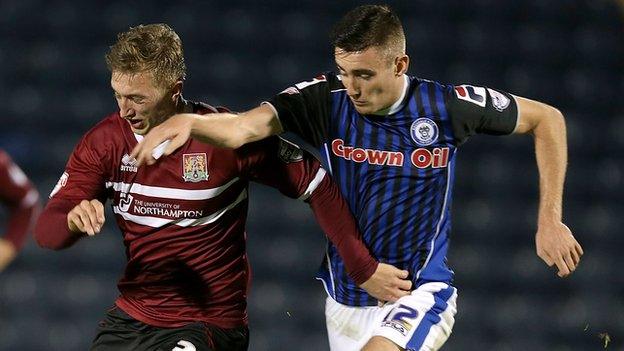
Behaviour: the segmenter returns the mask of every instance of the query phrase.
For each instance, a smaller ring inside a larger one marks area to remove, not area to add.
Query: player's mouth
[[[126,120],[129,122],[133,129],[137,129],[138,130],[144,128],[144,126],[145,124],[143,119],[132,118]]]
[[[368,102],[367,101],[355,100],[352,99],[352,102],[357,106],[364,106],[368,104]]]

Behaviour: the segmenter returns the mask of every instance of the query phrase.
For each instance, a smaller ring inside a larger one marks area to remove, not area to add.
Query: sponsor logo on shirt
[[[185,182],[199,182],[208,179],[209,175],[207,169],[207,158],[205,153],[194,153],[190,154],[183,154],[183,178]]]
[[[399,167],[403,166],[405,157],[403,152],[362,148],[344,145],[343,139],[336,139],[332,141],[332,151],[335,156],[358,163],[366,162],[372,165],[383,165]],[[449,147],[437,147],[432,149],[422,148],[415,149],[410,155],[409,159],[412,165],[419,169],[430,168],[443,168],[448,166],[449,152]]]
[[[125,172],[132,172],[136,173],[138,169],[137,168],[137,160],[126,153],[127,154],[124,154],[121,160],[120,171]]]
[[[426,146],[430,145],[434,143],[438,140],[439,133],[438,128],[435,122],[428,118],[419,118],[413,122],[410,128],[410,133],[412,138],[417,145],[422,146]]]
[[[66,172],[64,172],[51,192],[49,196],[49,198],[52,198],[61,188],[66,186],[69,176],[70,175]]]
[[[487,89],[490,95],[493,107],[498,111],[501,112],[506,109],[509,105],[510,103],[510,99],[506,96],[503,94],[495,90],[489,88]]]
[[[290,142],[280,138],[279,151],[279,157],[283,162],[287,163],[291,163],[301,161],[303,158],[303,151],[296,145]]]
[[[179,204],[173,203],[167,203],[155,201],[149,201],[134,199],[132,195],[128,195],[128,196],[120,198],[118,206],[119,210],[123,212],[141,215],[164,218],[172,218],[176,219],[181,218],[199,218],[204,216],[203,210],[199,209],[183,209]]]
[[[456,95],[459,99],[467,101],[482,107],[485,107],[486,103],[486,93],[485,88],[481,87],[476,87],[469,85],[458,85],[460,86],[455,86],[454,90]]]
[[[131,194],[129,194],[126,196],[122,192],[121,197],[119,203],[119,209],[123,212],[128,212],[128,210],[130,207],[134,198]]]

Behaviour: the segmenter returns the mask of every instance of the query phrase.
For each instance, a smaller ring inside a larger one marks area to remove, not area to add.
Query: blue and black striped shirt
[[[295,134],[318,149],[358,222],[364,241],[378,260],[409,271],[415,286],[434,281],[452,283],[453,273],[446,263],[451,223],[451,201],[457,147],[473,134],[482,133],[501,135],[512,133],[516,126],[518,110],[514,97],[509,94],[488,88],[466,85],[445,85],[409,76],[400,106],[385,116],[358,114],[338,76],[328,72],[311,81],[299,83],[272,98],[269,102],[276,110],[284,130]],[[378,302],[354,283],[348,276],[341,258],[334,247],[328,242],[327,253],[319,273],[329,294],[339,303],[352,306],[375,306]]]

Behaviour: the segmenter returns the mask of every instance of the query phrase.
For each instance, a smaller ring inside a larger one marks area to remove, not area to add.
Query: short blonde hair
[[[116,43],[110,47],[109,51],[105,56],[107,65],[111,73],[116,72],[127,74],[134,74],[142,72],[151,72],[155,83],[162,88],[170,88],[175,82],[186,79],[186,70],[181,39],[173,29],[166,24],[160,23],[132,27],[127,31],[118,34]]]

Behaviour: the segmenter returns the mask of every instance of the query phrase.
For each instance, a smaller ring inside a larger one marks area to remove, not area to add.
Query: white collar
[[[380,115],[382,116],[389,115],[393,114],[397,112],[401,109],[403,104],[402,104],[405,97],[406,96],[409,85],[409,79],[407,75],[403,73],[404,81],[403,87],[401,95],[397,101],[392,105],[388,108],[379,111],[374,113],[374,115]]]

